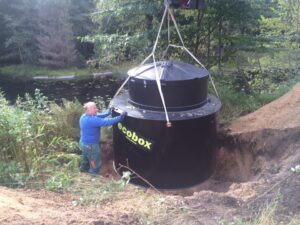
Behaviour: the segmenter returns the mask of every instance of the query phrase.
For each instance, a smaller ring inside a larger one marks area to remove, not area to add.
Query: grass
[[[127,73],[127,71],[140,65],[141,62],[135,61],[131,61],[133,62],[127,62],[115,65],[109,65],[108,68],[110,70],[114,73],[119,73],[124,74],[122,73]]]
[[[45,67],[26,65],[14,65],[4,66],[0,67],[0,76],[10,77],[23,79],[30,78],[37,76],[42,76],[55,77],[69,75],[73,75],[83,77],[92,75],[94,73],[104,71],[111,71],[116,74],[122,74],[126,73],[131,68],[136,67],[140,63],[130,62],[120,64],[116,65],[107,65],[106,67],[98,69],[94,69],[89,67],[80,69],[76,68],[62,69],[50,69]]]
[[[91,206],[97,207],[97,205],[107,203],[105,202],[111,201],[118,197],[117,193],[123,192],[126,190],[124,185],[120,182],[106,179],[102,177],[98,176],[94,178],[87,174],[86,176],[78,176],[74,179],[74,183],[69,191],[77,196],[74,200],[73,204]]]
[[[226,86],[220,86],[218,91],[219,91],[220,98],[222,103],[222,106],[220,114],[220,121],[222,124],[226,124],[235,119],[243,115],[250,113],[263,106],[277,99],[282,96],[286,93],[291,89],[292,83],[290,86],[286,85],[281,86],[273,92],[269,93],[259,93],[252,95],[247,95],[241,92],[239,93]]]
[[[296,217],[291,218],[290,217],[289,222],[278,221],[278,219],[276,219],[276,213],[277,215],[276,209],[277,209],[276,205],[269,205],[262,211],[258,218],[254,219],[253,221],[244,223],[244,225],[279,225],[283,224],[288,225],[299,225],[300,223],[300,219]]]
[[[24,65],[9,65],[11,66],[6,66],[0,67],[0,75],[4,76],[8,76],[16,78],[30,78],[36,76],[46,76],[53,77],[67,75],[87,76],[92,75],[93,72],[95,72],[94,70],[87,68],[80,69],[76,68],[64,69],[50,69],[43,67]]]
[[[299,225],[300,223],[300,218],[296,216],[288,216],[284,215],[285,219],[285,221],[279,221],[281,220],[277,217],[280,216],[280,212],[278,212],[278,202],[267,205],[256,218],[254,218],[247,222],[243,220],[243,219],[239,217],[235,217],[234,219],[230,220],[228,220],[222,219],[217,222],[221,225]]]
[[[234,85],[231,83],[233,78],[229,74],[225,75],[218,74],[215,80],[215,83],[222,103],[222,107],[220,113],[220,122],[225,125],[231,121],[239,117],[252,112],[265,105],[279,98],[288,92],[296,83],[300,81],[300,71],[291,79],[286,80],[278,83],[270,83],[263,91],[258,91],[254,89],[252,93],[246,94],[245,92],[236,90]],[[209,93],[215,94],[215,93],[211,85],[209,85]]]

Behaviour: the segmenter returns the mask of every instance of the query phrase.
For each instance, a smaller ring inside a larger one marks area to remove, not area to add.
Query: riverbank
[[[48,99],[58,103],[65,99],[71,101],[75,99],[79,100],[81,103],[92,100],[94,97],[99,96],[105,101],[109,101],[126,77],[126,72],[122,73],[121,70],[113,72],[112,70],[98,70],[89,68],[81,69],[73,68],[75,69],[62,69],[52,70],[45,68],[20,65],[16,65],[12,66],[0,67],[0,89],[5,95],[10,102],[14,103],[18,96],[23,97],[28,93],[32,96],[34,95],[35,89],[39,89]]]
[[[0,88],[12,102],[19,95],[23,95],[26,93],[33,94],[36,88],[40,89],[45,96],[50,97],[51,101],[64,98],[68,100],[78,99],[81,101],[91,100],[94,96],[100,96],[109,99],[120,86],[123,81],[127,77],[126,72],[139,64],[135,62],[126,62],[126,64],[114,65],[103,67],[99,69],[86,68],[82,69],[65,69],[51,70],[46,68],[21,65],[15,65],[0,67]],[[238,117],[247,113],[252,112],[262,106],[278,98],[290,90],[293,85],[300,81],[300,75],[298,71],[288,70],[268,70],[258,71],[254,69],[237,72],[232,68],[222,68],[222,72],[213,66],[210,70],[223,105],[221,112],[221,123],[225,124]],[[211,84],[209,93],[216,94]]]
[[[104,158],[100,176],[93,178],[86,174],[73,173],[66,175],[61,173],[51,178],[32,183],[28,182],[23,189],[11,189],[4,187],[0,187],[0,219],[0,224],[50,224],[103,224],[138,225],[153,224],[176,225],[189,224],[230,225],[296,225],[300,224],[299,210],[300,206],[299,191],[300,184],[299,173],[290,170],[300,163],[299,141],[300,121],[298,115],[300,111],[300,83],[286,95],[250,114],[233,121],[224,131],[220,131],[219,140],[220,145],[218,151],[215,172],[208,180],[194,187],[173,191],[146,189],[129,184],[125,185],[127,181],[120,177],[114,177],[114,171],[109,172],[105,169],[114,167],[108,157]],[[113,147],[109,144],[101,146],[110,154]],[[36,185],[34,189],[29,186]]]
[[[96,72],[92,70],[87,68],[81,69],[74,68],[68,69],[50,69],[42,67],[33,66],[21,65],[12,65],[8,66],[0,67],[0,71],[1,77],[3,76],[12,78],[17,79],[28,79],[32,78],[36,76],[44,76],[53,77],[69,75],[82,76],[88,76],[94,72]]]
[[[109,66],[97,69],[88,67],[84,68],[55,69],[51,69],[43,67],[24,65],[16,65],[4,66],[0,67],[0,79],[4,79],[19,80],[23,81],[26,80],[45,80],[49,79],[53,80],[58,79],[56,80],[71,79],[83,79],[95,77],[100,77],[110,75],[114,75],[124,77],[132,64],[127,64],[125,65],[119,65],[118,67],[114,66]]]

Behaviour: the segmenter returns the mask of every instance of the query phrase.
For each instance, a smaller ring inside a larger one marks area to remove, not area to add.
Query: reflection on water
[[[120,76],[115,76],[103,76],[95,78],[91,77],[84,79],[77,79],[55,80],[47,80],[43,79],[39,80],[29,80],[25,81],[15,80],[7,80],[0,79],[0,88],[5,94],[6,98],[13,102],[15,101],[18,95],[23,97],[25,93],[33,94],[35,89],[37,88],[41,90],[41,92],[51,100],[56,101],[58,104],[63,99],[71,100],[78,99],[81,103],[92,100],[94,96],[99,96],[103,97],[105,101],[109,100],[113,96],[124,80],[123,75],[121,79]]]

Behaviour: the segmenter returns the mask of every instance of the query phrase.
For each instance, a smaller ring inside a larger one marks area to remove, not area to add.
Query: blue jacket
[[[81,117],[79,122],[81,131],[80,134],[81,136],[80,141],[84,144],[98,144],[100,140],[101,131],[101,127],[104,126],[108,126],[118,122],[122,120],[122,116],[117,116],[113,118],[104,118],[106,117],[112,114],[111,113],[110,111],[108,112],[99,114],[92,116],[94,115],[83,114]]]

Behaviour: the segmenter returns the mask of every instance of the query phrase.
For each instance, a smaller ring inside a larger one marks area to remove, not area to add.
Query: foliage
[[[156,1],[148,1],[136,0],[132,1],[128,0],[122,1],[108,1],[98,0],[96,6],[96,11],[93,15],[93,20],[97,26],[97,34],[88,35],[82,40],[93,42],[96,48],[96,53],[99,58],[101,64],[116,63],[127,60],[131,60],[148,52],[153,43],[155,30],[153,29],[153,25],[158,23],[159,19],[159,15],[161,15],[163,8],[162,1],[154,0]]]
[[[63,98],[61,106],[56,104],[51,102],[50,106],[50,110],[53,121],[53,126],[49,127],[50,131],[56,134],[60,134],[60,136],[66,139],[68,138],[71,139],[75,140],[79,140],[79,128],[78,123],[79,119],[83,112],[83,108],[81,103],[77,100],[71,102],[64,99]]]
[[[223,106],[222,104],[221,116],[220,114],[222,124],[223,123],[226,123],[230,121],[235,118],[239,117],[241,115],[248,113],[252,111],[258,107],[253,97],[247,97],[246,95],[242,93],[238,93],[227,86],[218,86],[219,95],[220,95]]]
[[[55,191],[66,190],[71,186],[72,182],[71,176],[69,174],[62,172],[57,172],[59,173],[55,173],[55,175],[51,177],[51,178],[46,181],[46,186],[45,186],[47,190],[51,191]]]
[[[82,76],[90,76],[94,71],[88,68],[84,69],[71,68],[67,69],[51,69],[39,66],[21,65],[15,65],[11,66],[6,66],[0,67],[0,73],[3,76],[13,77],[22,79],[23,78],[28,78],[36,76],[45,76],[52,77],[63,76],[67,74]]]
[[[246,71],[246,75],[251,76],[248,79],[247,76],[234,76],[239,73],[236,72],[232,74],[228,72],[228,74],[216,74],[215,81],[219,95],[223,105],[221,111],[220,115],[221,119],[221,123],[227,123],[236,118],[242,115],[252,112],[262,106],[278,98],[290,90],[290,87],[294,85],[300,78],[299,74],[294,74],[293,72],[292,78],[288,73],[283,76],[278,77],[287,77],[286,80],[278,81],[277,78],[277,73],[267,73],[262,75],[259,71]],[[262,82],[257,83],[253,82],[257,79],[261,79]],[[210,92],[213,92],[211,85],[210,87]]]
[[[258,217],[253,221],[247,224],[246,222],[246,225],[276,225],[278,224],[275,218],[275,214],[277,206],[276,204],[270,204],[264,209],[262,211]]]
[[[93,19],[98,28],[97,34],[91,35],[87,35],[84,40],[90,41],[94,42],[99,58],[101,65],[109,62],[117,63],[130,60],[140,60],[149,54],[154,42],[162,16],[164,8],[163,1],[155,1],[147,2],[139,0],[131,1],[109,1],[97,0],[97,10],[93,15]],[[193,49],[195,54],[203,59],[208,58],[217,57],[221,60],[223,54],[228,55],[228,53],[232,54],[235,44],[234,38],[243,32],[246,33],[250,25],[256,23],[258,16],[247,2],[242,0],[228,0],[218,1],[212,0],[207,2],[207,9],[198,11],[194,10],[189,11],[185,10],[175,10],[174,13],[178,20],[178,24],[183,38],[188,48]],[[162,38],[158,44],[158,53],[161,53],[167,44],[166,23],[163,28]],[[171,42],[179,43],[178,37],[174,35],[173,28],[170,38]],[[178,53],[176,51],[172,54],[174,58],[178,58]],[[219,49],[217,52],[212,49]]]
[[[291,168],[291,171],[295,173],[300,173],[300,165],[296,165],[296,166]]]
[[[258,216],[250,221],[246,222],[246,221],[240,218],[235,218],[231,220],[222,219],[218,221],[220,225],[276,225],[283,224],[282,222],[278,222],[276,218],[276,214],[278,207],[278,202],[275,202],[268,205],[260,212]],[[286,221],[284,224],[290,225],[294,225],[299,224],[299,219],[296,217],[292,218],[289,218],[289,222]]]
[[[125,188],[125,186],[129,183],[131,179],[133,174],[129,171],[123,171],[121,179],[117,182],[121,187]]]
[[[5,24],[3,32],[5,36],[5,47],[4,51],[0,55],[0,60],[5,61],[11,61],[20,62],[24,64],[34,64],[37,59],[37,55],[36,36],[38,32],[37,27],[37,0],[21,0],[7,1],[5,0],[0,3],[0,13],[4,20]]]
[[[262,94],[266,92],[273,92],[279,88],[283,84],[281,83],[286,83],[294,79],[297,75],[295,70],[290,69],[278,68],[273,68],[265,69],[261,70],[257,69],[247,70],[239,70],[227,75],[228,76],[227,80],[231,83],[228,83],[238,92],[242,92],[249,95],[250,94],[258,93]]]
[[[92,32],[92,28],[91,21],[88,14],[93,9],[94,5],[92,0],[87,1],[77,0],[50,1],[38,0],[14,0],[12,1],[4,0],[0,2],[0,26],[1,30],[0,39],[0,63],[19,64],[17,63],[36,65],[41,59],[38,55],[46,56],[45,50],[49,50],[47,57],[57,56],[57,53],[53,52],[58,47],[54,44],[60,44],[61,50],[64,50],[72,58],[65,58],[63,64],[67,66],[74,60],[75,45],[69,41],[74,40],[79,36],[85,35],[89,32]],[[78,40],[76,44],[77,49],[82,55],[83,59],[76,62],[78,66],[84,65],[84,58],[90,57],[93,52],[93,46],[89,44],[81,44]],[[42,13],[40,13],[44,6],[47,6],[47,10]],[[55,20],[58,26],[54,27]],[[71,15],[73,19],[68,19]],[[50,51],[53,54],[50,56]]]
[[[83,205],[98,206],[103,203],[109,200],[110,201],[115,198],[117,193],[125,191],[126,186],[130,179],[131,175],[129,171],[128,173],[123,174],[122,178],[118,181],[108,180],[100,176],[93,177],[91,180],[86,178],[80,177],[74,178],[74,182],[70,191],[80,196],[78,199],[74,199],[73,204],[76,205]]]
[[[38,42],[39,56],[40,54],[39,63],[40,65],[52,68],[67,68],[73,66],[76,60],[76,53],[75,44],[72,39],[73,37],[68,11],[69,5],[69,1],[55,1],[44,1],[40,3],[39,12],[40,23],[39,24],[41,33],[36,37]]]
[[[90,15],[95,8],[95,4],[94,0],[69,0],[71,1],[69,6],[70,22],[72,25],[72,30],[74,37],[76,48],[78,55],[76,66],[82,67],[86,65],[85,61],[93,56],[93,49],[94,47],[92,43],[86,42],[81,42],[81,37],[90,34],[94,32],[94,25],[92,22],[91,17]]]
[[[26,183],[26,182],[32,178],[32,175],[30,174],[26,174],[23,167],[22,168],[21,164],[15,161],[11,161],[7,162],[1,162],[0,167],[0,184],[8,186],[13,188],[16,187],[23,187]]]
[[[26,181],[27,179],[41,176],[59,169],[65,168],[66,171],[78,171],[80,156],[73,153],[79,150],[76,138],[67,136],[65,132],[61,130],[61,125],[54,118],[50,111],[51,107],[47,98],[41,94],[39,90],[36,90],[34,98],[26,94],[24,99],[18,98],[15,106],[10,106],[1,92],[0,99],[0,105],[1,109],[0,116],[0,161],[2,165],[11,165],[4,169],[0,170],[3,176],[12,181]],[[69,121],[75,118],[71,111],[69,117],[61,118],[61,121]],[[12,177],[12,171],[18,177]],[[78,121],[78,117],[75,119]]]

